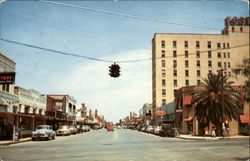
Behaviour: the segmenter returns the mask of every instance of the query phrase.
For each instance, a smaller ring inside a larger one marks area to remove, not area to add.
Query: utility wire
[[[169,24],[178,25],[189,27],[191,27],[203,29],[207,29],[212,30],[221,31],[221,29],[209,27],[204,27],[195,25],[179,23],[175,22],[172,22],[160,19],[144,17],[140,16],[138,16],[127,14],[116,12],[104,10],[93,8],[82,6],[70,4],[63,3],[59,2],[43,0],[37,0],[46,3],[54,4],[59,5],[70,7],[82,9],[87,10],[98,12],[109,14],[121,16],[126,17],[138,19],[150,21],[157,22],[165,23]]]
[[[53,50],[55,49],[50,49],[33,45],[28,44],[15,41],[5,39],[1,38],[1,40],[9,43],[16,44],[32,48],[38,49],[55,53],[67,56],[71,56],[76,57],[87,59],[94,61],[104,62],[115,63],[113,62],[120,63],[129,63],[145,61],[152,60],[152,58],[138,59],[134,60],[122,61],[115,61],[100,59],[86,56],[70,53],[65,52],[61,51]],[[239,45],[228,48],[212,49],[213,50],[200,51],[200,53],[205,53],[209,51],[213,52],[214,51],[222,51],[237,48],[246,47],[244,46],[249,46],[249,44],[242,44],[244,45]],[[159,59],[176,58],[173,56],[168,56],[164,57],[157,57],[154,59]],[[176,56],[178,57],[185,56],[185,54],[180,54]],[[188,53],[188,55],[194,55],[197,53]]]

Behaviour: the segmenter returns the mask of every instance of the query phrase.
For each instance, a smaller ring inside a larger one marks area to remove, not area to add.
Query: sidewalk
[[[18,141],[6,140],[0,140],[0,146],[5,145],[9,145],[19,143],[30,141],[33,139],[30,138],[23,138]]]
[[[200,136],[186,135],[182,135],[182,134],[178,136],[175,137],[177,138],[191,140],[218,140],[233,139],[250,139],[250,136],[232,136],[226,137],[218,136],[214,137],[208,136]]]

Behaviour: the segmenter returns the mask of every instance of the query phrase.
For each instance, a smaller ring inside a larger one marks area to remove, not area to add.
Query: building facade
[[[152,91],[153,109],[155,110],[163,105],[174,101],[174,91],[184,86],[197,85],[202,82],[202,78],[206,78],[208,73],[215,73],[219,70],[223,69],[223,74],[230,76],[230,81],[236,82],[233,85],[243,85],[245,78],[241,77],[236,78],[231,75],[233,75],[231,69],[237,64],[241,64],[244,58],[249,58],[249,17],[243,18],[244,17],[239,18],[235,17],[233,18],[227,17],[225,20],[225,28],[223,29],[221,34],[187,34],[165,33],[156,33],[152,40]]]

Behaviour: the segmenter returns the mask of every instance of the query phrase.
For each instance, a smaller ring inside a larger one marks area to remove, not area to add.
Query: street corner
[[[8,146],[9,145],[21,143],[30,141],[33,139],[29,138],[26,138],[28,139],[22,139],[18,141],[3,141],[1,142],[0,140],[0,146]],[[1,161],[1,160],[0,159],[0,161]]]

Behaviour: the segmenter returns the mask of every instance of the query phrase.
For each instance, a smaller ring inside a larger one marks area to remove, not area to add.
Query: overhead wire
[[[179,25],[189,27],[204,29],[219,31],[221,31],[221,29],[211,27],[207,27],[195,25],[182,23],[174,22],[169,21],[160,19],[152,18],[147,17],[139,16],[128,14],[117,12],[105,10],[95,8],[85,7],[87,6],[82,6],[71,4],[64,3],[52,1],[44,0],[36,0],[41,2],[48,3],[58,5],[65,6],[69,7],[82,9],[87,10],[103,13],[114,15],[125,17],[127,17],[131,18],[144,20],[156,22],[171,24],[175,25]],[[248,35],[248,32],[239,32],[242,33],[247,33]]]
[[[41,47],[33,45],[20,42],[10,40],[1,38],[1,40],[10,43],[20,45],[32,48],[38,49],[55,53],[67,56],[71,56],[81,58],[88,59],[94,61],[105,62],[112,63],[116,62],[117,63],[127,63],[138,62],[152,60],[153,58],[138,59],[134,60],[132,60],[116,61],[101,59],[96,58],[80,55],[56,50],[43,47]],[[201,53],[205,53],[209,51],[213,52],[214,51],[222,51],[237,48],[246,47],[244,46],[249,46],[249,44],[241,44],[243,45],[239,45],[227,48],[214,49],[202,51],[199,52]],[[164,57],[155,57],[155,59],[159,59],[176,58],[173,56],[168,56]],[[178,57],[185,56],[185,54],[179,54],[175,57]],[[197,53],[188,53],[188,55],[194,55]]]

